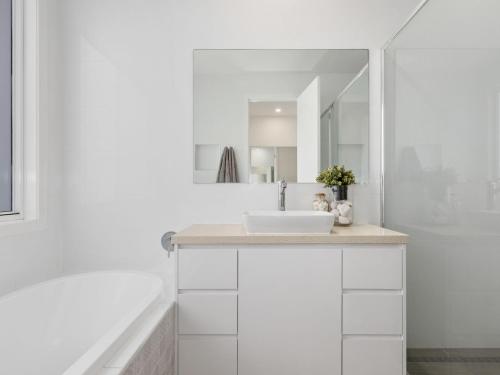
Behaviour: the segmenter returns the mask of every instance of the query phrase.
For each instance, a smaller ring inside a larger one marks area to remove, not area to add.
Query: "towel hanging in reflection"
[[[217,179],[217,183],[237,183],[238,181],[237,169],[235,153],[233,147],[228,147],[226,146],[223,151],[221,157],[218,172]]]

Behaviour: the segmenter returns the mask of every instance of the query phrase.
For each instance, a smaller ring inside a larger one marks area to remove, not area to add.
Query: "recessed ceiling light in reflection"
[[[281,113],[282,111],[282,109],[278,107],[279,108],[275,108],[275,112],[277,113]]]

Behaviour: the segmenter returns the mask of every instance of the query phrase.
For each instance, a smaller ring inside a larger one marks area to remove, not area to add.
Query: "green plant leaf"
[[[325,184],[323,186],[330,188],[334,186],[339,186],[355,184],[355,177],[352,170],[346,170],[344,165],[336,165],[329,167],[319,173],[318,177],[316,178],[316,182]]]

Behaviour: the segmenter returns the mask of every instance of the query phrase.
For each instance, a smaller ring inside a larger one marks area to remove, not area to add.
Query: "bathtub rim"
[[[127,270],[123,270],[118,269],[114,270],[109,270],[95,271],[81,272],[69,274],[63,274],[59,276],[53,277],[49,279],[37,282],[33,284],[27,285],[11,291],[1,296],[0,297],[0,303],[1,303],[10,298],[15,297],[17,293],[27,292],[33,289],[36,289],[46,285],[69,279],[73,279],[82,278],[86,276],[94,275],[117,274],[128,274],[140,276],[144,276],[148,278],[154,279],[158,279],[161,283],[160,287],[163,287],[163,281],[159,275],[145,271]]]
[[[141,323],[144,318],[148,316],[151,310],[155,308],[160,301],[163,288],[163,280],[158,276],[150,273],[138,271],[126,271],[114,270],[116,271],[90,272],[90,274],[131,274],[148,278],[155,282],[154,288],[137,303],[134,308],[129,311],[125,314],[114,324],[84,353],[68,368],[64,371],[62,375],[82,375],[93,374],[99,372],[113,356],[117,350],[121,347],[131,334],[135,326]],[[76,277],[85,275],[85,273],[73,275]]]
[[[132,275],[144,277],[151,280],[153,284],[151,290],[138,300],[132,309],[128,310],[113,324],[85,351],[67,368],[64,371],[61,375],[88,375],[98,373],[113,356],[120,346],[124,344],[133,329],[135,325],[139,324],[158,304],[162,302],[162,297],[164,285],[163,280],[156,274],[143,271],[127,270],[104,270],[102,271],[94,271],[63,275],[20,288],[0,297],[0,305],[15,297],[19,294],[28,292],[67,280],[83,278],[95,275]]]

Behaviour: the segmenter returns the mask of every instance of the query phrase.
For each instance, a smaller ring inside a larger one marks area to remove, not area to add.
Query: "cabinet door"
[[[237,341],[236,337],[224,336],[182,336],[179,338],[178,371],[178,375],[237,375]]]
[[[237,334],[237,294],[229,293],[190,293],[188,294],[178,294],[178,330],[179,334]]]
[[[403,374],[403,339],[399,337],[385,337],[381,336],[377,337],[372,337],[366,336],[364,337],[351,337],[344,339],[343,348],[343,375],[399,375]]]
[[[341,251],[336,249],[304,248],[274,248],[242,249],[239,254],[238,359],[238,375],[301,375],[305,374],[324,375],[341,375]]]
[[[403,327],[403,295],[400,293],[356,293],[354,294],[344,294],[343,299],[343,334],[374,334],[401,335]]]
[[[403,288],[403,251],[401,246],[397,246],[377,247],[372,246],[363,248],[350,248],[344,249],[343,256],[343,289],[393,289],[398,290]]]
[[[234,249],[220,249],[198,248],[196,249],[180,249],[178,259],[178,289],[237,289],[237,251]]]

